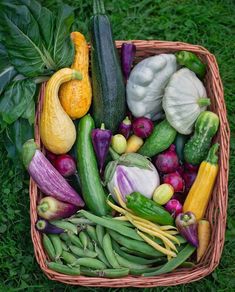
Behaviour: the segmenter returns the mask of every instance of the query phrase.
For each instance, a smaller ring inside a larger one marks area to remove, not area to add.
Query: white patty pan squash
[[[147,58],[138,63],[133,69],[127,82],[126,92],[127,94],[127,103],[130,110],[135,117],[140,117],[144,116],[153,120],[158,119],[162,114],[162,100],[165,88],[171,76],[177,69],[176,57],[172,54],[161,54],[151,57]]]
[[[206,90],[202,82],[197,78],[196,74],[187,68],[183,68],[178,71],[172,75],[167,86],[166,86],[162,104],[168,121],[179,133],[186,135],[191,134],[193,130],[194,124],[197,118],[201,112],[206,110],[208,104],[210,104],[210,100],[211,99],[207,98]]]

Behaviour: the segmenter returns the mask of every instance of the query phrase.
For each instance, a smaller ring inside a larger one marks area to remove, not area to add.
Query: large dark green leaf
[[[7,85],[17,74],[17,72],[14,67],[10,64],[6,50],[4,46],[0,43],[0,95],[1,95]]]
[[[33,98],[27,107],[25,111],[22,115],[21,117],[28,120],[28,121],[31,126],[34,122],[35,118],[35,103]]]
[[[14,81],[10,84],[9,84],[4,93],[1,97],[0,102],[0,115],[3,121],[9,124],[10,124],[16,121],[26,110],[28,106],[32,106],[32,102],[35,94],[36,89],[36,85],[32,80],[28,79],[23,79],[25,80]],[[27,119],[29,116],[29,114],[27,114]],[[31,120],[31,117],[32,113],[31,113],[30,118]]]
[[[15,160],[16,163],[19,163],[19,157],[21,161],[21,156],[22,146],[27,140],[34,137],[33,130],[33,128],[26,119],[21,118],[17,120],[7,128],[4,134],[4,144],[6,149],[8,153],[8,157]]]
[[[59,7],[56,18],[55,23],[54,40],[52,54],[53,58],[56,62],[57,68],[61,68],[66,66],[70,66],[72,62],[74,53],[74,49],[70,37],[70,30],[72,25],[74,21],[74,12],[73,14],[74,9],[67,5],[64,5]]]
[[[5,2],[0,4],[0,25],[2,25],[4,41],[4,44],[7,49],[11,64],[15,67],[17,71],[24,75],[28,77],[34,77],[40,75],[44,75],[50,73],[52,69],[55,69],[55,65],[48,52],[46,52],[43,45],[39,27],[37,22],[30,12],[27,6],[21,5],[6,4]]]

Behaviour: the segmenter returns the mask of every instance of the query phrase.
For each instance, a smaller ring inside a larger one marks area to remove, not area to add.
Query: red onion
[[[199,168],[199,165],[195,165],[185,162],[184,165],[185,170],[189,171],[190,172],[197,172]]]
[[[174,189],[175,192],[184,192],[185,186],[184,180],[183,179],[177,171],[175,171],[175,172],[167,174],[166,173],[163,177],[163,183],[167,183],[172,185]]]
[[[184,193],[174,193],[174,194],[171,199],[176,199],[177,200],[183,205],[187,195],[186,195],[185,191]]]
[[[132,126],[134,134],[139,137],[143,138],[147,138],[152,133],[154,126],[153,121],[152,123],[151,119],[144,117],[140,117],[135,119],[134,120]]]
[[[51,163],[54,164],[54,162],[57,157],[57,155],[53,153],[48,150],[46,150],[46,156]]]
[[[58,155],[56,159],[54,161],[54,166],[62,176],[67,177],[76,173],[76,165],[75,160],[71,155],[67,154],[61,154],[63,155]]]
[[[166,210],[170,213],[171,213],[174,218],[180,213],[182,212],[182,205],[179,201],[175,199],[170,199],[172,200],[168,201],[166,205],[164,206]]]
[[[184,172],[182,176],[185,182],[185,192],[188,193],[196,178],[197,174],[197,172]]]
[[[183,165],[179,165],[177,169],[175,170],[182,176],[184,172],[184,166]]]
[[[173,143],[167,150],[161,153],[156,157],[155,164],[158,170],[163,173],[171,173],[175,171],[179,168],[179,160],[175,150],[175,146]]]

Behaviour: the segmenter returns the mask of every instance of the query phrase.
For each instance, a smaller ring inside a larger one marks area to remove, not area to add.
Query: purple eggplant
[[[178,214],[175,221],[176,225],[177,228],[180,234],[192,245],[196,247],[198,247],[199,243],[198,238],[198,226],[196,218],[193,212],[188,211],[188,212]]]
[[[47,197],[42,198],[39,203],[37,207],[37,212],[39,216],[43,218],[48,220],[52,220],[64,218],[69,217],[78,211],[78,207],[72,204],[68,203],[62,202],[50,196],[45,196]]]
[[[109,150],[110,142],[111,144],[112,133],[110,130],[106,130],[104,125],[103,122],[100,129],[93,129],[91,134],[93,146],[95,151],[98,162],[100,174],[101,172],[102,174],[105,161],[106,158]]]
[[[119,126],[118,133],[122,134],[126,139],[128,139],[131,133],[132,128],[132,124],[131,121],[128,116],[122,121],[122,122]]]
[[[127,80],[130,74],[131,70],[135,55],[136,51],[136,47],[134,44],[130,43],[123,43],[121,49],[121,61],[122,69],[125,80]]]
[[[38,148],[38,147],[32,138],[23,144],[22,154],[23,162],[31,177],[36,183],[38,187],[44,194],[49,195],[61,201],[67,202],[80,207],[84,207],[84,202],[77,192],[73,189],[65,179],[55,168]]]
[[[39,219],[35,224],[36,229],[41,232],[43,233],[50,234],[59,234],[64,233],[64,229],[58,227],[50,223],[46,220],[42,219]]]

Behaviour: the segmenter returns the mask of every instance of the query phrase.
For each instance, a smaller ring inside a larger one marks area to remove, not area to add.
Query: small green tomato
[[[153,201],[154,201],[159,204],[162,205],[166,204],[172,197],[174,193],[174,189],[170,184],[164,183],[166,184],[162,184],[156,188],[153,194]]]
[[[123,154],[125,151],[127,146],[127,142],[124,136],[120,134],[117,134],[113,136],[111,141],[111,145],[114,151],[115,151],[119,154]]]

